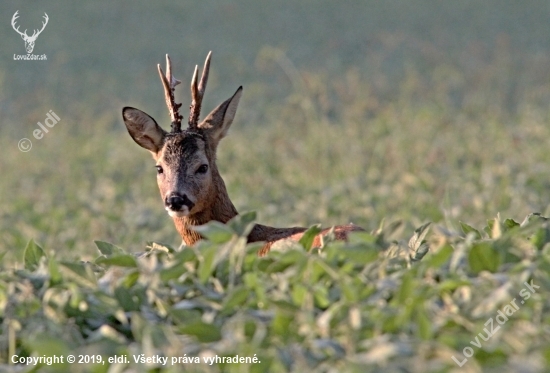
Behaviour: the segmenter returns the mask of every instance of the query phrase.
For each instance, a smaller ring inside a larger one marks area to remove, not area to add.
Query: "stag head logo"
[[[35,45],[35,42],[37,38],[47,25],[49,18],[46,12],[43,17],[45,21],[44,21],[40,30],[35,30],[31,36],[27,35],[26,28],[24,32],[19,32],[19,26],[16,27],[16,20],[19,16],[17,10],[11,19],[11,24],[14,30],[19,34],[20,34],[25,43],[25,47],[28,54],[32,53]]]

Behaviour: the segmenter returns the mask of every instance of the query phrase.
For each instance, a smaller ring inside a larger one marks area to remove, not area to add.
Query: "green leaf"
[[[513,228],[518,227],[521,225],[512,219],[507,219],[504,221],[504,225],[507,231]]]
[[[423,304],[420,304],[416,309],[416,322],[418,330],[419,335],[421,339],[427,341],[432,339],[433,332],[432,327],[433,323],[428,316],[424,308]]]
[[[359,292],[357,287],[355,283],[352,279],[348,278],[344,278],[343,281],[340,282],[340,286],[342,290],[342,294],[345,300],[349,302],[355,302],[358,300],[359,296]]]
[[[337,272],[333,268],[320,258],[316,257],[310,261],[310,265],[308,269],[308,280],[312,283],[317,283],[323,277],[328,275],[329,276],[333,275],[337,278]]]
[[[203,236],[208,240],[214,243],[219,244],[226,243],[230,241],[233,237],[235,233],[229,226],[224,224],[217,221],[212,221],[208,223],[200,226],[193,227],[193,231],[194,230],[199,233]]]
[[[494,273],[497,271],[500,265],[500,256],[498,252],[490,243],[486,242],[479,242],[472,245],[469,254],[468,259],[471,270],[476,274],[484,270],[486,270]]]
[[[407,299],[409,299],[412,295],[414,291],[414,286],[413,282],[412,273],[410,272],[405,272],[401,280],[401,285],[397,292],[397,299],[400,305],[401,304],[406,304]]]
[[[318,224],[310,227],[305,231],[299,241],[299,245],[300,244],[304,247],[307,252],[311,249],[316,236],[322,231],[321,228],[320,224]]]
[[[473,232],[475,239],[481,239],[482,237],[481,233],[476,229],[469,225],[461,221],[459,221],[459,223],[464,234],[467,235]]]
[[[537,229],[535,233],[529,239],[534,246],[539,250],[540,250],[544,247],[546,243],[550,242],[550,230],[546,227],[542,227],[538,229]]]
[[[127,288],[130,288],[136,284],[140,276],[140,273],[138,269],[127,274],[124,278],[121,284]]]
[[[199,265],[199,279],[202,283],[206,283],[211,274],[213,270],[214,261],[215,255],[218,249],[217,245],[212,245],[201,249],[202,259]]]
[[[60,272],[65,276],[74,281],[78,284],[85,287],[96,287],[97,281],[95,276],[90,266],[83,263],[60,262]]]
[[[258,274],[255,272],[248,272],[243,274],[243,281],[246,286],[250,288],[255,288],[258,286],[259,282]]]
[[[248,235],[255,225],[254,222],[256,219],[256,211],[248,211],[250,212],[243,213],[238,215],[233,218],[227,223],[235,233],[239,236],[244,237]]]
[[[271,303],[280,311],[290,315],[297,313],[297,312],[301,309],[292,303],[286,300],[272,300]]]
[[[108,257],[102,256],[95,260],[95,264],[100,265],[127,267],[133,268],[137,267],[137,263],[136,259],[133,255],[127,254],[119,254],[113,255]]]
[[[411,260],[416,261],[418,261],[422,259],[429,251],[429,244],[426,242],[428,241],[423,240],[418,248],[414,254],[413,256],[411,253]]]
[[[178,252],[174,255],[174,259],[182,263],[184,263],[197,260],[197,256],[195,252],[192,248],[188,247],[184,247],[180,252]]]
[[[426,254],[429,250],[429,246],[424,238],[425,238],[429,230],[430,222],[428,222],[415,230],[414,234],[409,241],[409,248],[411,251],[410,256],[412,260],[421,260]]]
[[[297,268],[301,265],[307,260],[306,254],[301,248],[294,250],[290,250],[283,253],[273,252],[272,256],[275,257],[278,255],[277,260],[269,264],[265,270],[266,273],[272,273],[281,272],[285,271],[288,267],[294,266]]]
[[[415,230],[413,235],[409,241],[409,248],[414,252],[416,252],[420,247],[423,244],[425,236],[426,236],[429,230],[430,222],[428,222]]]
[[[462,286],[472,285],[471,284],[471,283],[465,280],[460,280],[450,279],[442,282],[437,286],[440,291],[453,291]]]
[[[34,353],[40,356],[62,356],[74,352],[74,351],[69,344],[58,336],[51,335],[45,334],[39,334],[34,336],[34,338],[29,338],[24,341],[30,351],[34,351]],[[61,364],[52,364],[53,367],[59,369]],[[66,360],[63,361],[66,363]]]
[[[376,243],[377,237],[373,236],[372,234],[364,231],[354,231],[349,234],[348,238],[348,242],[352,244],[356,243],[359,244],[372,244]]]
[[[107,242],[96,240],[94,242],[102,255],[108,256],[121,254],[125,254],[125,251],[119,247],[113,244]]]
[[[228,295],[225,299],[223,309],[229,311],[234,311],[235,306],[240,306],[245,303],[248,298],[250,293],[250,289],[242,287],[235,290]]]
[[[195,336],[200,342],[205,343],[209,343],[219,341],[222,337],[220,329],[216,326],[211,324],[207,324],[203,322],[198,322],[193,324],[185,326],[179,328],[179,333]]]
[[[139,311],[141,306],[138,301],[134,300],[133,294],[125,287],[117,287],[114,291],[114,295],[117,300],[119,304],[125,312],[135,311]]]
[[[366,248],[364,246],[356,247],[349,247],[344,249],[340,251],[340,255],[345,258],[349,262],[362,266],[369,263],[373,262],[379,257],[380,253],[376,246],[372,246],[368,245],[370,246]]]
[[[183,264],[183,262],[178,261],[172,266],[168,268],[165,268],[160,271],[160,277],[161,281],[166,282],[170,280],[176,279],[183,275],[187,270]]]
[[[528,215],[520,225],[521,226],[523,227],[534,223],[538,223],[548,221],[548,218],[544,217],[539,213],[532,213]]]
[[[290,325],[293,319],[292,314],[285,313],[280,311],[277,311],[273,319],[272,324],[272,329],[275,334],[281,336],[285,341],[289,335],[290,331]]]
[[[315,303],[316,306],[322,309],[326,309],[331,303],[329,299],[327,287],[321,286],[316,286],[313,292]]]
[[[40,263],[41,258],[46,256],[43,249],[31,239],[26,246],[24,253],[24,259],[25,269],[30,270],[28,271],[33,271],[37,269]]]
[[[57,263],[55,259],[54,258],[50,258],[48,265],[49,272],[50,278],[50,286],[52,286],[61,283],[62,279],[62,276]]]
[[[301,284],[297,283],[293,286],[293,287],[291,291],[291,296],[293,303],[300,307],[302,306],[305,298],[308,291],[306,287]]]
[[[454,250],[452,246],[447,244],[442,247],[436,252],[426,258],[425,263],[430,267],[434,268],[438,268],[448,261],[452,254]]]

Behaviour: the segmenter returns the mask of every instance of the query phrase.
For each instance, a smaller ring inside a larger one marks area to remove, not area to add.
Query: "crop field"
[[[0,360],[1,372],[550,372],[550,222],[550,69],[550,4],[541,0],[434,1],[253,1],[217,2],[163,1],[74,2],[55,0],[45,2],[1,1],[0,128]],[[169,119],[156,67],[170,53],[176,77],[184,82],[175,93],[185,110],[190,102],[189,84],[195,64],[201,65],[209,50],[213,53],[210,79],[203,106],[204,115],[243,85],[243,95],[230,133],[220,144],[216,160],[232,201],[241,214],[227,225],[209,224],[200,228],[205,239],[193,248],[183,246],[158,192],[154,159],[128,136],[120,112],[125,105],[148,111],[167,130]],[[281,227],[312,227],[302,240],[287,249],[257,258],[258,244],[245,244],[252,222]],[[310,249],[316,229],[351,222],[366,229],[345,243],[327,239],[322,250]],[[31,53],[47,59],[27,61],[24,41],[16,31],[39,29],[46,13],[48,20]],[[18,10],[17,27],[10,23]]]

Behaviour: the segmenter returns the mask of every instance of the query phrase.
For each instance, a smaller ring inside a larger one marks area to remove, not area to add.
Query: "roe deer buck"
[[[158,69],[164,89],[165,98],[171,120],[171,132],[167,132],[160,127],[152,117],[140,110],[130,107],[123,107],[122,114],[126,127],[130,135],[137,144],[151,152],[156,162],[157,181],[165,208],[174,221],[177,230],[187,245],[192,245],[202,238],[192,227],[214,220],[225,223],[238,214],[228,195],[225,185],[216,165],[216,154],[218,143],[227,133],[233,121],[242,92],[242,86],[227,100],[214,109],[203,121],[199,123],[199,116],[209,73],[211,51],[206,58],[200,82],[198,83],[198,66],[196,66],[191,84],[192,99],[187,129],[181,130],[181,122],[183,118],[179,113],[180,104],[176,103],[174,96],[175,87],[181,82],[173,77],[170,57],[166,56],[166,76],[159,64]],[[299,227],[277,228],[256,224],[248,237],[248,242],[266,242],[257,255],[263,256],[269,251],[274,243],[286,239],[299,240],[307,228]],[[335,239],[346,240],[350,231],[361,230],[357,225],[334,226]],[[321,236],[326,235],[331,229],[325,229],[314,239],[313,247],[321,247]]]

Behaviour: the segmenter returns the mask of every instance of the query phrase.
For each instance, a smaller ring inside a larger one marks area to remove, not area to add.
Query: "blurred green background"
[[[8,251],[7,260],[20,259],[27,240],[33,238],[50,252],[74,258],[91,258],[96,251],[93,240],[109,241],[135,252],[142,249],[146,241],[159,241],[178,246],[180,240],[158,197],[153,160],[127,136],[120,114],[123,105],[139,107],[168,128],[168,117],[156,68],[168,52],[172,58],[176,76],[185,82],[176,96],[185,108],[190,102],[188,85],[195,63],[201,66],[208,51],[213,50],[213,63],[203,115],[243,85],[245,90],[234,125],[218,151],[218,164],[238,211],[256,210],[262,223],[280,226],[355,223],[371,230],[385,221],[403,220],[413,227],[430,220],[453,230],[461,220],[477,226],[498,214],[519,220],[532,211],[548,213],[550,177],[549,129],[550,73],[550,2],[540,0],[430,1],[263,1],[241,0],[223,4],[215,1],[116,1],[73,2],[66,1],[1,1],[0,128],[0,251]],[[20,30],[39,28],[45,11],[50,21],[36,42],[33,54],[47,54],[47,61],[14,61],[14,54],[25,54],[24,43],[10,25],[11,17],[18,9]],[[33,139],[32,133],[52,109],[62,120],[40,140]],[[19,139],[31,138],[33,148],[25,154],[17,149]]]

